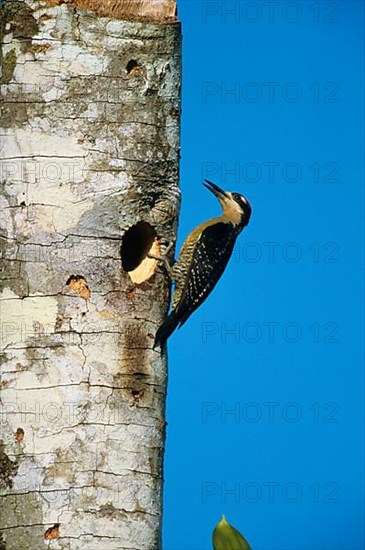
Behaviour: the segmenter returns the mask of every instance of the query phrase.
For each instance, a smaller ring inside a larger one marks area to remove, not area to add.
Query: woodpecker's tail
[[[160,345],[164,344],[169,337],[174,331],[180,322],[175,313],[171,312],[159,328],[156,333],[154,345],[154,350],[160,343]]]

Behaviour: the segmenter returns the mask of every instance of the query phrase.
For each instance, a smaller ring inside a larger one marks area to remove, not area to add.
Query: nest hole
[[[138,222],[137,224],[128,229],[123,238],[121,251],[122,265],[125,271],[130,272],[137,268],[147,256],[156,237],[156,231],[146,222]]]
[[[128,229],[122,239],[121,254],[122,267],[129,275],[133,282],[140,283],[148,279],[156,271],[158,262],[155,259],[148,257],[148,253],[159,257],[160,249],[156,233],[153,227],[146,222],[141,221]]]
[[[136,60],[132,59],[127,63],[126,68],[127,74],[133,73],[131,72],[138,67],[138,62]]]

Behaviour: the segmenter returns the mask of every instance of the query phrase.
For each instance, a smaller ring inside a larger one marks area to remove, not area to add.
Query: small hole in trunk
[[[127,74],[130,74],[137,66],[138,68],[138,62],[136,60],[132,59],[127,63],[126,68]]]

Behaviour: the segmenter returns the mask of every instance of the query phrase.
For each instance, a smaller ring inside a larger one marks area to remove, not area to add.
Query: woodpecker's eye
[[[233,196],[234,200],[239,201],[237,202],[241,202],[242,200],[242,196],[240,194],[236,193],[234,193]]]

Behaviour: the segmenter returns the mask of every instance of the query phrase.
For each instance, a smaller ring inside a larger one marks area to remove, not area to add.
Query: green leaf
[[[239,531],[234,528],[233,526],[228,523],[224,515],[223,515],[221,520],[216,526],[213,532],[212,541],[213,539],[213,546],[214,550],[252,550],[249,544]]]

